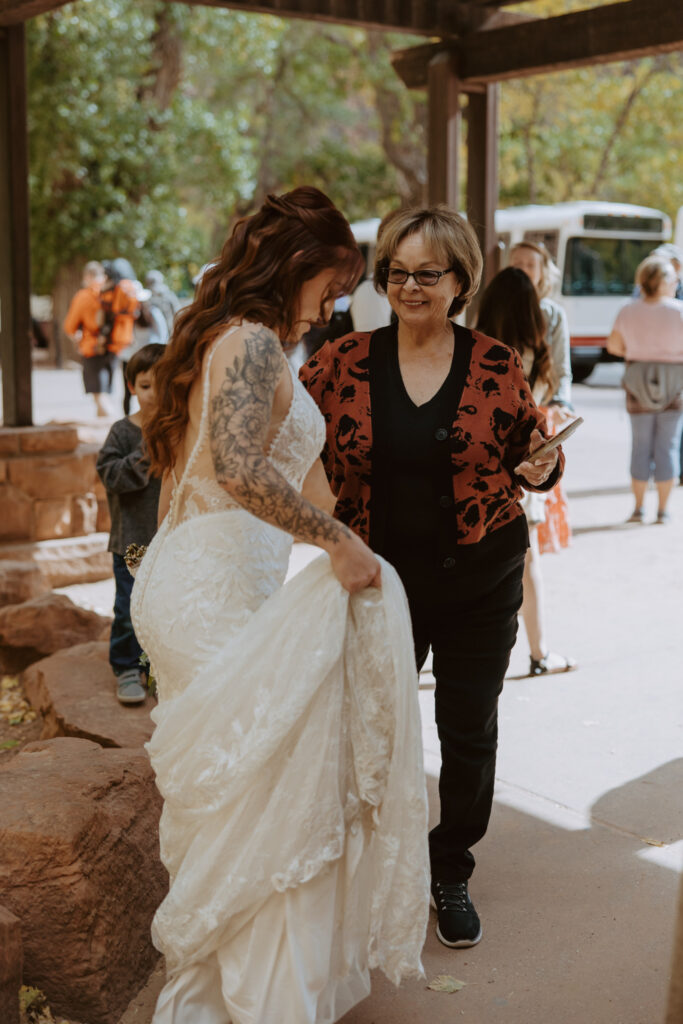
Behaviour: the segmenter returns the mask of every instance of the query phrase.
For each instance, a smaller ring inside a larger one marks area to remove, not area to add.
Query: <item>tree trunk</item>
[[[603,150],[597,170],[591,186],[590,194],[596,197],[608,170],[609,160],[620,135],[624,129],[633,106],[647,84],[660,68],[656,62],[639,82],[637,75],[637,64],[634,68],[632,88],[616,118],[612,132]]]
[[[151,102],[160,111],[166,111],[171,103],[182,76],[182,51],[183,47],[182,32],[175,13],[170,5],[164,3],[157,8],[155,15],[155,28],[152,38],[153,47],[150,72],[138,90],[139,100]]]
[[[81,287],[83,264],[79,262],[60,267],[56,279],[52,294],[53,310],[54,334],[58,365],[78,359],[78,351],[76,346],[65,333],[62,326],[72,299],[77,290]]]
[[[423,127],[426,121],[422,104],[417,104],[411,125],[401,125],[400,137],[396,138],[395,129],[400,119],[401,109],[399,95],[379,80],[374,82],[375,104],[380,123],[381,141],[386,158],[397,172],[399,192],[403,204],[407,206],[421,206],[426,202],[427,174],[427,158]],[[383,32],[367,31],[367,48],[372,58],[376,59],[379,50],[386,47]]]

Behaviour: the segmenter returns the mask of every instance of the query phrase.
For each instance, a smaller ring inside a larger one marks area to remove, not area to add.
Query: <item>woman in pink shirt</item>
[[[674,298],[678,277],[671,262],[661,256],[651,255],[642,262],[635,273],[641,296],[627,304],[619,313],[607,342],[608,352],[625,358],[626,366],[623,381],[633,434],[631,474],[635,506],[629,522],[644,523],[643,502],[652,470],[659,500],[656,522],[662,524],[669,521],[667,505],[675,479],[680,475],[680,445],[683,420],[683,303]]]

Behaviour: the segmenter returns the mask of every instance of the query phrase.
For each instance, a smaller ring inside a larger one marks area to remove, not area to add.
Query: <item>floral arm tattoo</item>
[[[350,533],[347,527],[303,498],[276,469],[263,451],[271,416],[274,395],[282,367],[282,350],[275,336],[267,329],[258,326],[246,339],[244,353],[236,356],[231,366],[226,367],[224,380],[218,393],[211,399],[210,416],[210,445],[217,480],[243,507],[256,516],[305,541],[316,544],[327,541],[336,542]]]

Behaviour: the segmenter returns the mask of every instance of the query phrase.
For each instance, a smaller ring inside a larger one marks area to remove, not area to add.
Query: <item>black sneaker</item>
[[[438,921],[436,931],[438,939],[447,947],[470,947],[475,945],[482,939],[482,931],[479,917],[469,896],[467,882],[446,883],[433,880],[431,890],[432,894],[431,903],[437,912]]]

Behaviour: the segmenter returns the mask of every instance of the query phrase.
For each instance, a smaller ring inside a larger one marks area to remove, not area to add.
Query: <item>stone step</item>
[[[62,538],[31,542],[17,542],[0,544],[0,577],[3,570],[3,562],[20,563],[36,566],[48,590],[77,583],[94,582],[112,576],[112,556],[107,550],[109,535],[103,531],[85,536]],[[0,599],[2,594],[2,585],[0,581]]]
[[[90,642],[69,648],[36,662],[24,671],[21,678],[28,699],[35,710],[40,712],[45,722],[42,738],[65,736],[86,738],[106,747],[140,747],[150,739],[153,729],[150,713],[156,702],[149,696],[143,705],[123,706],[117,700],[115,678],[108,661],[109,645],[105,642]]]

